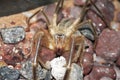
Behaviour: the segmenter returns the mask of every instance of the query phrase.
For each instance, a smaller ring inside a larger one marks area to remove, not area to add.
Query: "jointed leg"
[[[44,9],[41,9],[39,10],[26,20],[27,24],[27,26],[26,31],[30,31],[30,21],[33,17],[39,13],[42,13],[43,15],[46,19],[47,26],[48,25],[50,25],[50,22],[46,14],[43,10]]]
[[[79,60],[81,67],[82,65],[82,60],[83,60],[85,45],[84,47],[85,41],[84,43],[85,39],[84,36],[82,36],[77,38],[80,38],[79,41],[78,49],[72,62],[77,63]]]
[[[72,42],[70,51],[69,58],[67,66],[67,68],[64,78],[64,80],[69,80],[69,76],[70,68],[72,62],[73,50],[74,52],[74,47],[75,41],[73,36],[72,38]]]
[[[47,68],[40,58],[38,60],[38,55],[40,50],[40,46],[41,40],[44,34],[42,31],[38,31],[35,35],[33,39],[33,42],[31,54],[33,54],[35,54],[31,56],[35,56],[33,58],[33,66],[32,64],[33,68],[33,80],[37,80],[36,77],[36,70],[38,63],[39,62],[41,66],[47,69]],[[35,50],[34,51],[34,49],[35,49]],[[34,52],[35,52],[36,53],[34,53]]]
[[[93,25],[91,20],[87,20],[83,22],[76,26],[78,26],[78,29],[83,28],[89,28],[92,32],[94,35],[94,39],[96,40],[98,36],[96,30],[96,29]]]
[[[90,2],[95,8],[98,12],[97,14],[104,22],[107,27],[109,27],[109,25],[107,23],[103,14],[96,5],[97,4],[94,4],[92,0],[90,0]]]
[[[93,24],[91,20],[87,20],[78,25],[79,27],[78,28],[80,29],[80,28],[89,28],[91,30],[94,36],[94,49],[96,47],[96,44],[98,39],[98,36],[96,30],[98,30],[93,26]],[[86,27],[86,26],[88,26]],[[84,27],[85,26],[85,27]]]
[[[72,24],[69,28],[69,30],[68,28],[69,33],[65,35],[69,35],[68,36],[75,32],[78,28],[77,24],[78,26],[80,22],[81,23],[83,21],[85,14],[87,10],[87,5],[89,0],[87,0],[85,4],[82,9],[81,14]]]
[[[58,18],[57,13],[58,15],[60,10],[63,6],[63,4],[64,0],[59,0],[56,7],[55,11],[53,15],[53,23],[52,21],[54,27],[55,26],[56,28],[57,24],[57,16]]]
[[[36,69],[38,62],[38,58],[37,60],[39,52],[40,44],[43,34],[38,32],[38,34],[37,32],[34,38],[34,42],[35,41],[37,40],[37,44],[36,42],[34,46],[35,46],[35,54],[33,60],[33,66],[32,64],[33,68],[33,80],[36,80]]]
[[[71,68],[71,65],[73,61],[75,63],[79,61],[82,67],[82,62],[84,54],[83,52],[84,50],[84,37],[78,37],[80,38],[79,41],[80,39],[79,44],[78,51],[77,51],[74,59],[72,60],[73,52],[75,44],[76,40],[75,42],[76,37],[74,35],[72,38],[72,42],[70,52],[69,60],[67,65],[67,69],[64,77],[64,80],[69,80],[69,76]]]
[[[60,10],[63,6],[64,0],[59,0],[58,2],[55,10],[55,14],[58,14]]]

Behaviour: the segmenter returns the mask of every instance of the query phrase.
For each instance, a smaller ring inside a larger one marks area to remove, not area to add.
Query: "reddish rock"
[[[92,20],[92,21],[94,25],[97,29],[98,32],[101,32],[106,26],[106,22],[108,26],[106,27],[109,27],[111,21],[113,20],[114,16],[114,11],[115,9],[113,4],[112,1],[108,0],[96,0],[95,4],[100,11],[102,13],[97,12],[99,11],[95,9],[95,6],[94,8],[92,4],[91,8],[88,10],[87,14],[87,18]],[[104,19],[101,19],[100,16],[102,16],[101,13],[103,14]]]
[[[106,26],[105,24],[99,16],[97,16],[97,14],[92,10],[88,10],[87,14],[87,18],[90,19],[93,23],[93,24],[96,28],[97,32],[100,33],[104,28],[105,30]]]
[[[82,80],[89,80],[89,75],[87,75],[83,77],[85,78]]]
[[[120,22],[120,12],[118,12],[116,16],[118,22]]]
[[[34,19],[32,17],[30,21],[30,28],[32,28],[33,30],[37,31],[39,28],[44,28],[47,29],[48,26],[47,26],[47,23],[46,22],[48,21],[46,20],[45,16],[42,13],[39,13],[34,16],[35,17]],[[55,4],[50,4],[44,7],[43,10],[45,14],[46,14],[51,24],[53,20],[53,15],[54,15],[55,9],[56,8],[56,5]],[[61,19],[63,18],[63,14],[62,14],[62,11],[59,11],[58,15],[57,22],[60,22]],[[36,20],[35,18],[37,18]],[[35,19],[35,20],[34,19]],[[33,20],[33,21],[32,21]]]
[[[86,4],[84,3],[88,0],[74,0],[74,4],[78,6],[82,6]],[[97,0],[92,0],[94,2]]]
[[[84,54],[83,61],[83,67],[84,73],[82,74],[86,75],[90,72],[93,66],[93,54],[85,52]]]
[[[82,6],[81,5],[83,6],[85,4],[86,0],[74,0],[74,4],[78,6]]]
[[[21,62],[24,58],[24,54],[23,54],[21,49],[16,47],[13,45],[3,45],[3,52],[2,57],[5,62],[6,62],[6,64],[15,66],[17,64],[15,63]]]
[[[52,4],[45,6],[44,11],[48,17],[51,23],[52,20],[53,22],[53,15],[55,11],[56,7],[56,5],[55,4]],[[57,21],[59,22],[63,17],[62,11],[61,10],[58,14],[58,18]]]
[[[120,55],[116,63],[118,67],[119,66],[120,67]]]
[[[70,55],[69,56],[70,52],[68,51],[62,54],[62,55],[66,60],[68,64],[69,57]],[[73,57],[75,53],[74,53],[72,57]]]
[[[114,70],[116,71],[116,76],[117,74],[116,79],[116,80],[120,80],[120,67],[114,66]]]
[[[72,8],[71,6],[70,13],[70,17],[76,18],[80,17],[81,11],[82,9],[80,7],[74,6]]]
[[[56,55],[55,52],[46,48],[42,48],[40,54],[39,52],[39,57],[45,64],[47,60],[48,61],[49,61],[53,59],[53,57],[54,59]]]
[[[69,17],[71,9],[71,7],[67,7],[66,9],[65,7],[62,11],[62,13],[65,18]]]
[[[93,48],[94,50],[94,46],[92,42],[86,38],[85,39],[85,52],[87,52],[93,54],[94,53]]]
[[[120,32],[117,32],[113,30],[106,29],[100,34],[97,44],[96,48],[95,52],[96,50],[96,55],[101,57],[107,60],[114,61],[116,61],[120,55],[120,36],[117,34],[120,34]]]
[[[95,4],[96,4],[96,5],[103,15],[105,19],[103,20],[107,20],[106,21],[108,24],[108,26],[113,19],[114,15],[114,11],[115,9],[113,4],[112,1],[108,0],[97,0]],[[96,10],[93,8],[92,8],[92,9]],[[97,13],[97,10],[96,11]]]
[[[91,72],[88,77],[90,77],[87,79],[92,80],[100,80],[106,77],[107,78],[114,80],[116,79],[116,73],[113,67],[112,66],[98,65],[94,65],[94,66]]]

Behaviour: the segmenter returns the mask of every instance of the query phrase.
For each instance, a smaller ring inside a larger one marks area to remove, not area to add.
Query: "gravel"
[[[11,69],[6,66],[2,67],[0,69],[0,80],[18,80],[20,77],[20,72],[17,70]]]
[[[25,32],[23,27],[19,26],[15,27],[9,28],[3,28],[0,30],[2,38],[4,43],[17,43],[21,41],[25,38]]]

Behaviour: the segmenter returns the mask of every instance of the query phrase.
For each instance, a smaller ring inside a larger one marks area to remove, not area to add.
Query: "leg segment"
[[[56,27],[57,25],[57,13],[58,15],[60,10],[63,6],[63,4],[64,0],[59,0],[56,7],[55,11],[53,15],[53,23],[52,21],[53,25],[54,26]]]
[[[83,27],[90,29],[92,32],[94,36],[94,49],[95,49],[98,38],[98,36],[96,30],[96,29],[93,25],[91,20],[87,20],[78,25],[79,30],[81,28],[85,28]]]
[[[82,9],[80,17],[76,19],[68,29],[69,33],[65,35],[69,36],[73,33],[78,29],[78,28],[77,24],[78,26],[80,22],[81,23],[83,21],[85,14],[87,10],[87,5],[89,0],[87,0],[85,4]]]
[[[36,41],[36,39],[38,39],[36,44],[35,42],[35,48],[35,50],[36,48],[35,53],[33,60],[33,66],[32,64],[33,68],[33,80],[36,80],[36,69],[38,61],[37,62],[38,58],[37,60],[39,51],[40,45],[40,44],[43,34],[42,34],[38,32],[38,34],[37,32],[34,38],[34,41]],[[36,37],[36,38],[35,39],[35,37]]]
[[[67,70],[66,70],[66,73],[65,73],[64,80],[69,80],[69,75],[71,70],[71,65],[72,63],[75,63],[79,61],[81,65],[82,68],[82,60],[83,60],[83,56],[84,56],[83,50],[84,51],[84,36],[77,37],[76,35],[73,35],[73,37],[72,37],[72,44],[71,43],[70,56],[69,56],[69,60],[67,65]],[[74,52],[73,51],[74,50],[74,47],[76,45],[76,42],[78,43],[78,49],[76,53],[75,56],[72,61],[72,57]],[[80,38],[76,40],[79,40],[77,41],[75,40],[76,38]],[[78,41],[79,41],[79,42]]]
[[[32,47],[31,54],[33,54],[35,55],[31,55],[34,56],[33,59],[33,65],[32,63],[33,69],[33,80],[37,80],[36,75],[36,70],[38,63],[39,62],[41,66],[47,69],[47,68],[44,63],[43,63],[41,59],[38,59],[38,55],[40,50],[40,46],[41,40],[44,34],[42,31],[38,31],[35,35],[33,39]],[[34,53],[35,51],[35,54]]]
[[[78,26],[78,29],[83,28],[89,28],[92,32],[94,35],[94,39],[96,40],[98,36],[96,30],[96,29],[93,25],[91,20],[87,20],[83,22],[76,26]]]
[[[79,41],[78,49],[74,58],[72,62],[77,63],[79,60],[79,62],[82,67],[82,64],[84,53],[85,46],[83,45],[85,44],[84,39],[85,39],[84,36],[82,36],[77,38],[80,38]]]
[[[63,6],[64,0],[59,0],[58,2],[55,10],[55,14],[58,14],[60,10]]]
[[[75,42],[74,37],[72,37],[72,42],[70,52],[69,58],[67,66],[67,69],[63,80],[69,80],[70,67],[72,62],[73,51]]]
[[[39,10],[26,20],[27,24],[27,26],[26,31],[30,31],[30,21],[33,17],[39,13],[42,13],[43,15],[46,19],[47,26],[48,25],[50,25],[50,22],[46,14],[43,10],[44,9],[41,9]]]
[[[99,9],[94,3],[92,0],[90,0],[90,2],[95,8],[98,12],[97,14],[103,21],[108,28],[109,26],[107,23],[103,14]]]

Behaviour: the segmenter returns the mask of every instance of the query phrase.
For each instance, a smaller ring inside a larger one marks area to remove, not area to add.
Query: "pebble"
[[[101,57],[107,60],[112,61],[116,61],[120,55],[120,39],[119,32],[113,31],[115,30],[106,29],[104,30],[103,31],[100,35],[96,46],[96,50],[94,51],[96,51],[96,55]]]
[[[80,30],[79,31],[88,39],[92,41],[96,40],[95,39],[94,35],[95,35],[93,31],[90,26],[92,25],[89,23],[87,23],[85,24],[79,27],[82,27],[78,29]]]
[[[115,21],[112,21],[111,24],[111,29],[115,30],[116,31],[120,31],[120,23]]]
[[[33,75],[31,74],[33,74],[32,71],[32,64],[31,60],[27,61],[24,62],[20,64],[22,64],[22,65],[20,70],[19,70],[22,75],[29,80],[32,80]],[[45,78],[47,70],[40,68],[42,67],[38,64],[36,71],[36,74],[37,80],[40,80]]]
[[[117,66],[120,67],[120,55],[118,59],[116,62]]]
[[[92,10],[88,10],[87,15],[86,15],[88,20],[89,18],[92,22],[94,27],[95,27],[98,34],[102,32],[102,30],[106,28],[106,26],[104,22],[103,22],[99,16],[96,15],[98,14],[94,13],[96,12]]]
[[[120,80],[120,67],[114,66],[114,68],[116,72],[116,73],[117,77],[116,75],[116,80]]]
[[[90,74],[89,75],[89,80],[100,80],[106,77],[110,79],[107,80],[111,79],[114,80],[116,79],[116,73],[113,67],[114,66],[101,65],[98,64],[94,65],[94,66]]]
[[[77,6],[74,6],[70,8],[70,14],[69,12],[70,16],[68,17],[77,18],[82,14],[80,14],[82,10],[81,8]]]
[[[60,56],[62,57],[55,58],[50,62],[52,70],[51,71],[52,76],[57,80],[63,80],[66,70],[66,67],[63,67],[66,65],[66,61],[64,57]]]
[[[13,43],[17,43],[21,41],[25,38],[25,32],[23,27],[19,26],[15,27],[9,28],[2,28],[0,31],[2,38],[4,43],[11,43],[9,44]]]
[[[71,71],[69,76],[69,80],[83,80],[83,68],[78,65],[74,63],[72,63],[71,66]]]
[[[105,19],[109,26],[110,23],[113,19],[114,18],[114,14],[115,8],[112,2],[113,1],[107,0],[97,0],[95,4],[96,4],[96,5],[103,15]],[[95,10],[93,7],[91,8]],[[97,13],[97,10],[96,11]]]
[[[86,52],[84,54],[83,61],[83,65],[84,75],[87,75],[92,69],[94,63],[93,62],[93,54]]]
[[[117,14],[117,18],[116,16],[118,22],[120,22],[120,12],[118,12]]]
[[[74,4],[78,6],[83,6],[87,0],[74,0]]]
[[[52,67],[51,73],[53,77],[57,80],[63,80],[64,77],[66,77],[65,74],[67,69],[66,66],[66,61],[64,57],[60,56],[61,57],[54,58],[51,62],[51,69]],[[78,65],[76,63],[72,63],[71,66],[71,68],[69,69],[71,69],[68,76],[68,80],[83,80],[83,68],[82,68]]]
[[[5,67],[1,67],[0,70],[0,80],[18,80],[20,76],[20,72],[16,70],[8,68],[9,67],[3,66]]]

